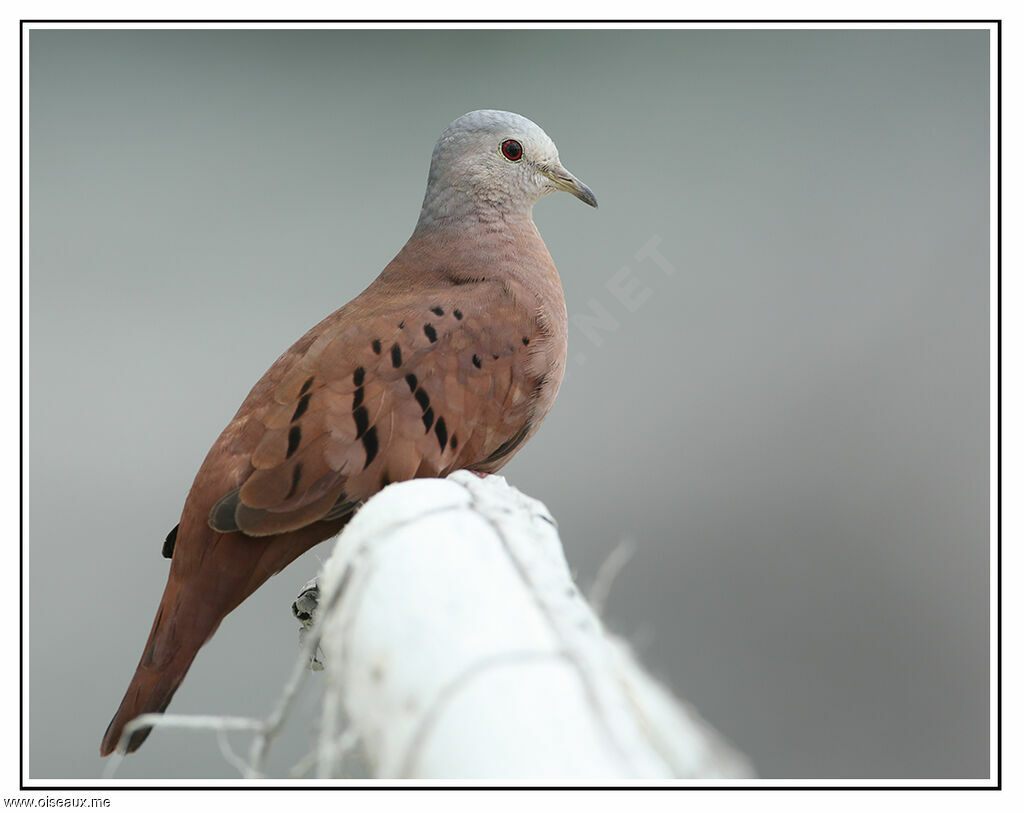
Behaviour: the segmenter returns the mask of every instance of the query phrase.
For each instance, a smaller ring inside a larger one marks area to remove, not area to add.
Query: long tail
[[[102,756],[108,755],[118,747],[125,725],[140,714],[164,711],[184,678],[200,648],[214,632],[229,608],[223,608],[224,612],[196,612],[196,603],[182,613],[188,590],[174,578],[168,580],[150,634],[136,670],[122,701],[104,735],[100,750]],[[124,752],[129,753],[138,749],[150,733],[150,727],[134,731],[124,747]]]
[[[314,524],[280,536],[247,538],[238,533],[216,533],[206,527],[204,511],[189,533],[179,532],[167,583],[146,645],[128,689],[102,740],[100,751],[102,756],[112,753],[119,745],[125,725],[140,714],[165,710],[185,676],[199,650],[214,633],[224,617],[269,578],[315,544],[337,533],[350,517]],[[146,728],[134,732],[123,748],[128,753],[138,750],[152,729]]]

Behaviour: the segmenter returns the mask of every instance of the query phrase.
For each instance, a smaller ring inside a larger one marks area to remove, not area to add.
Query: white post
[[[374,777],[556,783],[751,777],[750,765],[695,713],[644,672],[623,642],[610,636],[572,581],[553,518],[542,504],[521,494],[499,477],[457,472],[446,480],[424,479],[391,485],[363,506],[341,535],[319,579],[319,618],[326,687],[318,760],[320,777],[339,777],[343,752],[358,739]]]

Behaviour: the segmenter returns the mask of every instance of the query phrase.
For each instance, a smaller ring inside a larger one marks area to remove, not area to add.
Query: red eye
[[[513,139],[507,139],[501,145],[501,151],[504,157],[513,162],[519,161],[522,157],[523,153],[522,145],[517,141]]]

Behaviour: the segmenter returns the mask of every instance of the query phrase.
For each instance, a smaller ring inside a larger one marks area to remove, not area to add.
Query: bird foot
[[[304,646],[307,637],[315,625],[317,613],[319,607],[320,591],[317,579],[313,579],[305,584],[302,590],[292,605],[293,616],[302,623],[299,633],[300,646]],[[321,651],[319,645],[310,659],[310,670],[315,671],[321,671],[324,667]]]

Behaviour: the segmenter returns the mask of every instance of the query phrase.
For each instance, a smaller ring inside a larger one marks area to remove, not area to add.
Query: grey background
[[[96,777],[103,770],[97,746],[141,651],[166,574],[160,548],[205,451],[264,369],[309,326],[359,292],[401,247],[418,215],[432,144],[451,119],[479,106],[515,110],[537,121],[558,143],[563,161],[600,197],[597,212],[564,194],[540,202],[534,215],[562,274],[573,325],[568,373],[558,403],[539,434],[504,472],[513,484],[546,502],[558,518],[570,562],[584,588],[619,540],[633,539],[638,553],[613,586],[608,624],[636,644],[645,662],[752,758],[763,777],[983,777],[988,769],[989,448],[988,33],[984,31],[776,31],[33,31],[30,42],[30,670],[30,774],[35,778]],[[253,715],[269,710],[296,655],[296,631],[288,605],[327,548],[299,560],[231,616],[199,657],[170,710]],[[233,777],[210,735],[159,730],[118,772],[123,777]],[[309,747],[318,697],[315,680],[271,759],[279,773]],[[653,238],[672,274],[635,255]],[[587,315],[604,310],[604,327],[587,327]]]

